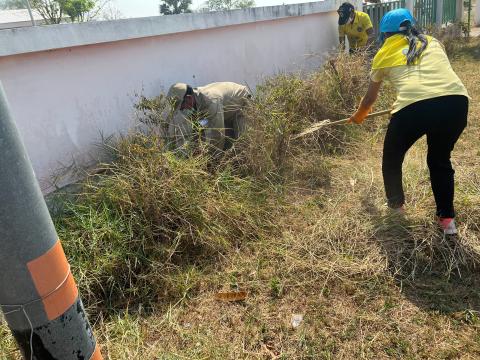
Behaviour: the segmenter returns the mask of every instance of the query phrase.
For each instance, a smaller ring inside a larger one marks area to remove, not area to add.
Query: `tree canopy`
[[[243,9],[253,7],[255,6],[255,0],[207,0],[206,4],[206,8],[210,11],[220,11],[236,9]]]
[[[72,22],[76,21],[81,22],[85,21],[87,13],[94,9],[97,4],[97,0],[30,0],[32,6],[44,19],[48,24],[59,24],[65,17],[69,17]]]
[[[175,14],[188,13],[192,12],[190,8],[191,4],[192,4],[192,0],[162,0],[160,4],[160,14],[165,15],[171,15]]]

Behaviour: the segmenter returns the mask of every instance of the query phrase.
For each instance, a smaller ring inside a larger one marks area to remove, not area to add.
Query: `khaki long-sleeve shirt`
[[[247,87],[233,82],[217,82],[200,87],[194,89],[197,111],[205,115],[205,137],[208,142],[218,148],[223,150],[225,143],[226,129],[231,129],[231,133],[232,137],[237,138],[244,131],[245,125],[242,113],[242,109],[246,106],[248,99],[252,96]],[[177,139],[177,145],[183,144],[188,137],[191,137],[193,128],[184,114],[180,113],[175,115],[173,123],[175,135]],[[178,139],[180,135],[182,139]]]

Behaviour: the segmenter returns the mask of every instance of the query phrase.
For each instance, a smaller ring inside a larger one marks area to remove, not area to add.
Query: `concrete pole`
[[[0,304],[6,320],[18,344],[24,358],[30,360],[60,359],[65,360],[100,360],[101,356],[85,313],[76,285],[41,192],[25,149],[11,115],[2,85],[0,84],[0,279]]]
[[[410,11],[413,16],[414,14],[414,0],[406,0],[405,3],[405,7]]]
[[[441,28],[443,23],[443,0],[436,0],[436,23],[435,21],[436,27]]]
[[[456,12],[455,21],[457,22],[461,22],[463,21],[464,9],[464,0],[456,0]]]
[[[32,25],[32,26],[36,26],[36,24],[32,11],[31,7],[30,2],[29,0],[25,0],[26,2],[27,8],[31,19]]]

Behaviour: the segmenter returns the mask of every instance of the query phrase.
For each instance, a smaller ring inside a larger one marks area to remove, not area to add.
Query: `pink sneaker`
[[[395,216],[399,215],[404,216],[405,214],[405,208],[403,204],[402,206],[395,208],[388,208],[390,214],[394,215]]]
[[[438,223],[440,227],[444,232],[444,234],[448,235],[452,235],[457,234],[457,230],[455,224],[455,222],[453,218],[439,218],[438,221]]]
[[[397,208],[392,209],[392,211],[400,215],[405,215],[406,209],[405,211],[405,206],[403,205]]]

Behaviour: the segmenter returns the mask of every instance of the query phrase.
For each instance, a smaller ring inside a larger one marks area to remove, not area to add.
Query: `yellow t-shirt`
[[[368,38],[367,30],[373,27],[369,15],[363,12],[355,11],[355,17],[353,23],[350,24],[348,23],[344,25],[339,25],[339,37],[343,38],[346,34],[351,48],[355,49],[356,48],[366,46]]]
[[[403,35],[399,34],[387,39],[382,47],[383,48],[393,44],[395,46],[393,54],[392,51],[382,59],[382,49],[379,50],[374,60],[371,75],[371,80],[375,82],[385,81],[391,84],[395,88],[397,95],[393,108],[392,114],[415,102],[437,97],[451,95],[463,95],[468,97],[468,93],[465,87],[452,68],[448,58],[441,43],[434,38],[428,37],[428,45],[415,65],[406,65],[406,54],[408,50],[408,41]],[[403,58],[402,65],[399,65],[401,56]]]

